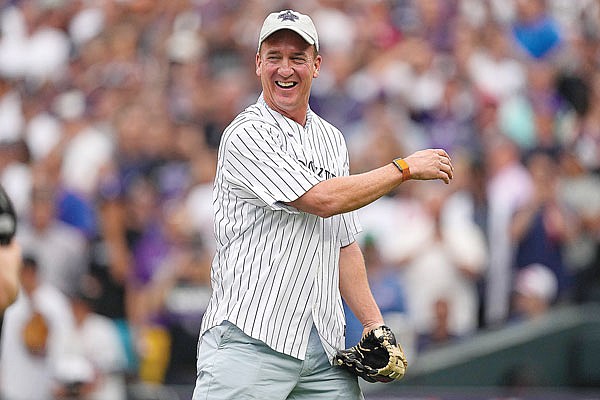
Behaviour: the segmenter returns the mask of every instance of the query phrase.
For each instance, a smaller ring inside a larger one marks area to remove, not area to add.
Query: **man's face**
[[[301,124],[304,124],[312,80],[318,76],[322,56],[316,54],[314,47],[306,42],[296,33],[287,29],[283,29],[269,36],[263,43],[256,57],[256,74],[260,77],[266,103],[273,109]]]

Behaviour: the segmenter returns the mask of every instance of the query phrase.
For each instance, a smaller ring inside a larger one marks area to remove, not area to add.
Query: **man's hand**
[[[444,149],[428,149],[418,151],[403,159],[409,165],[411,179],[422,180],[427,180],[442,179],[447,185],[453,177],[453,173],[454,169],[449,156]]]
[[[389,327],[383,325],[368,332],[360,341],[357,345],[349,349],[339,350],[334,358],[334,364],[343,368],[369,382],[381,382],[386,383],[401,379],[406,374],[407,362],[401,346],[397,343],[394,335]]]

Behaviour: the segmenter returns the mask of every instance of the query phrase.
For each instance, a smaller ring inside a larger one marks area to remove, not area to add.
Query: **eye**
[[[281,59],[281,56],[276,54],[269,54],[265,57],[267,61],[276,61]]]

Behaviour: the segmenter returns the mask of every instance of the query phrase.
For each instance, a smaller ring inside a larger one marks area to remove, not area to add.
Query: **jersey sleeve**
[[[286,206],[283,202],[289,202],[297,199],[323,179],[314,173],[289,154],[285,152],[270,129],[275,129],[256,123],[249,123],[238,127],[226,138],[223,167],[224,176],[238,196],[250,201],[257,199],[272,208],[295,212],[293,207]]]
[[[339,228],[340,230],[338,235],[340,243],[340,247],[344,247],[349,245],[355,241],[355,236],[362,231],[362,227],[359,220],[356,210],[348,213],[342,214],[340,223]]]

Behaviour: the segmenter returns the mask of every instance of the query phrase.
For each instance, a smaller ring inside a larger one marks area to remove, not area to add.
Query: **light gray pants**
[[[320,400],[364,400],[355,375],[331,365],[324,351],[315,327],[312,330],[305,360],[301,360],[275,351],[262,342],[247,336],[236,326],[227,321],[207,331],[200,340],[198,351],[198,375],[192,400],[240,400],[249,399],[272,400]]]

